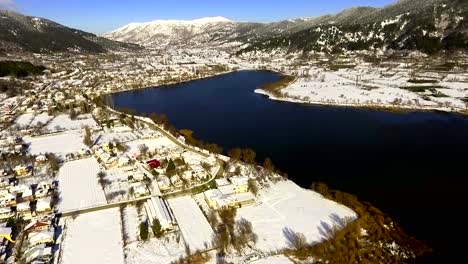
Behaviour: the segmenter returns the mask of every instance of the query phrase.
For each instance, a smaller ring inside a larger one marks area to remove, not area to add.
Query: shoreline
[[[172,82],[164,84],[155,84],[151,86],[146,86],[135,88],[129,88],[113,91],[108,92],[104,92],[103,95],[111,95],[130,91],[146,89],[153,88],[163,88],[167,86],[182,84],[183,84],[200,80],[211,78],[225,74],[227,74],[245,70],[252,70],[250,69],[246,68],[244,69],[230,70],[223,72],[216,73],[212,75],[194,78],[192,79],[181,81]]]
[[[263,89],[258,88],[254,90],[254,93],[262,95],[266,97],[270,100],[281,102],[293,103],[305,105],[329,107],[341,107],[346,108],[367,109],[376,111],[393,112],[397,113],[412,112],[440,112],[450,114],[459,114],[464,116],[468,116],[468,110],[454,110],[447,108],[429,107],[401,106],[381,104],[364,104],[344,103],[313,101],[307,101],[286,97],[281,98],[276,96],[269,92]]]
[[[316,101],[307,101],[286,97],[278,97],[266,90],[259,87],[253,91],[254,93],[262,95],[266,97],[270,100],[281,102],[293,103],[305,105],[329,107],[355,108],[360,109],[367,109],[377,111],[400,113],[411,112],[440,112],[450,114],[459,114],[464,116],[468,116],[468,109],[460,110],[441,107],[407,106],[400,105],[398,106],[386,104],[365,104],[343,103]],[[271,72],[280,75],[284,80],[284,77],[295,77],[294,76],[278,71],[271,69],[263,69],[241,68],[239,69],[216,73],[212,75],[176,82],[174,82],[163,84],[156,84],[152,86],[147,86],[136,88],[130,88],[102,93],[105,95],[113,95],[125,92],[145,89],[154,88],[167,88],[167,86],[189,83],[192,82],[211,78],[226,74],[242,71],[262,71]],[[293,83],[297,80],[297,76],[293,81],[287,84]],[[281,90],[287,87],[287,86],[280,89]]]

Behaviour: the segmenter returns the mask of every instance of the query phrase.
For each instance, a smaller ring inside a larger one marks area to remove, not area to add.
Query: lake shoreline
[[[468,116],[468,110],[459,110],[443,107],[423,107],[398,105],[380,104],[369,104],[347,103],[328,102],[318,101],[308,101],[286,97],[279,97],[268,91],[259,87],[253,91],[254,93],[263,95],[270,100],[306,105],[329,107],[338,107],[362,109],[366,109],[376,111],[399,113],[422,112],[438,112],[450,114],[459,114]],[[243,68],[241,69],[231,70],[217,73],[212,75],[181,81],[164,84],[155,84],[154,86],[150,86],[135,88],[130,88],[114,91],[106,92],[103,94],[108,96],[130,91],[139,90],[161,88],[171,88],[170,86],[189,83],[212,78],[236,72],[247,71],[269,72],[277,74],[283,79],[286,77],[293,77],[293,76],[282,72],[270,69],[255,69]],[[291,81],[288,85],[295,82],[297,79]],[[286,87],[282,87],[278,90],[281,90],[287,87],[287,84]]]
[[[398,105],[400,106],[381,104],[364,104],[342,103],[331,102],[313,101],[307,101],[286,97],[278,97],[274,95],[270,92],[263,89],[258,88],[253,91],[256,93],[265,96],[267,99],[281,102],[294,103],[298,104],[307,105],[329,107],[340,107],[347,108],[366,109],[376,111],[399,113],[422,112],[438,112],[450,114],[459,114],[463,115],[468,116],[468,110],[454,110],[446,108],[430,107],[422,107],[406,106]]]

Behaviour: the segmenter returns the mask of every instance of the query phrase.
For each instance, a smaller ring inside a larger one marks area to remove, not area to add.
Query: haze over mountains
[[[136,48],[118,42],[126,42],[151,47],[162,48],[167,46],[176,47],[189,47],[206,46],[223,48],[227,47],[239,53],[276,52],[284,53],[293,52],[315,52],[336,53],[348,51],[371,50],[417,50],[430,54],[445,50],[451,51],[461,49],[466,51],[468,44],[468,0],[402,0],[383,8],[359,7],[347,9],[336,15],[327,15],[315,18],[303,18],[270,23],[235,22],[223,17],[210,17],[190,21],[178,20],[158,20],[142,23],[131,23],[102,36],[115,42],[108,41],[93,34],[65,27],[49,20],[25,16],[10,12],[1,11],[0,36],[0,49],[9,49],[17,47],[27,50],[37,51],[50,50],[75,50],[89,52],[102,52],[107,49],[124,48]]]

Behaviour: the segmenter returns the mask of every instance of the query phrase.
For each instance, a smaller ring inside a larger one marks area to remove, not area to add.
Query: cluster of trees
[[[397,263],[406,262],[408,257],[416,257],[425,255],[431,252],[431,249],[421,242],[412,237],[408,236],[397,223],[378,209],[368,203],[359,201],[355,196],[347,193],[329,189],[327,185],[321,182],[312,183],[311,189],[321,194],[325,197],[345,205],[357,213],[358,218],[354,220],[350,219],[335,219],[335,225],[321,227],[325,236],[325,240],[321,243],[310,245],[301,243],[301,234],[292,235],[291,249],[286,252],[292,254],[299,258],[306,258],[312,256],[329,263]],[[388,246],[395,242],[399,247],[397,249]],[[362,230],[366,230],[366,234],[362,234]]]
[[[228,156],[237,161],[242,161],[246,163],[255,165],[256,163],[256,159],[255,161],[256,156],[256,152],[253,149],[249,148],[243,149],[239,148],[235,148],[228,151]]]
[[[107,179],[106,178],[107,174],[105,173],[107,172],[101,171],[100,172],[99,171],[97,175],[98,181],[98,182],[101,186],[101,187],[104,192],[105,186],[109,184],[109,180]]]
[[[59,170],[60,166],[59,161],[57,157],[54,153],[47,153],[45,155],[48,161],[50,169],[55,172],[57,172]]]
[[[276,96],[280,96],[281,94],[280,90],[284,88],[296,78],[294,76],[286,75],[282,75],[282,78],[279,80],[274,82],[270,82],[266,83],[259,87],[259,88],[267,91],[275,95]]]
[[[83,141],[84,144],[89,147],[92,147],[93,143],[92,138],[92,134],[90,129],[87,125],[85,128],[85,133]]]
[[[39,65],[41,66],[36,66],[29,62],[21,61],[0,61],[0,77],[9,76],[13,76],[18,78],[30,76],[28,75],[38,75],[43,74],[44,70],[46,70],[45,66]]]
[[[177,260],[171,262],[171,264],[203,264],[208,263],[211,257],[210,256],[207,252],[202,252],[199,250],[192,252],[189,246],[186,243],[185,248],[185,257],[181,257]]]
[[[153,221],[153,225],[151,226],[151,230],[156,238],[160,238],[164,233],[164,231],[162,229],[162,227],[159,220],[156,217]],[[148,222],[142,222],[141,224],[140,222],[139,229],[140,239],[143,240],[148,240],[149,238],[149,228],[150,228],[147,223]]]
[[[197,139],[193,136],[194,132],[192,130],[186,129],[182,129],[178,132],[185,138],[185,142],[190,145],[196,146],[200,148],[205,149],[213,153],[220,154],[223,152],[223,148],[214,143],[207,143],[201,140]]]
[[[256,158],[256,153],[253,149],[249,148],[244,149],[238,148],[234,148],[228,151],[228,156],[232,158],[233,160],[238,161],[242,161],[248,164],[255,165],[257,165]],[[270,172],[275,172],[279,174],[281,174],[286,178],[287,178],[287,174],[283,173],[277,168],[276,168],[272,160],[268,157],[266,157],[262,165],[264,169]]]
[[[211,224],[216,227],[215,230],[215,236],[213,239],[213,243],[218,249],[220,254],[223,255],[231,248],[235,249],[239,253],[250,243],[256,243],[257,239],[257,235],[253,232],[253,228],[250,222],[243,218],[237,221],[234,220],[238,211],[234,208],[226,208],[218,211],[220,222],[218,223],[217,217],[212,216],[214,215],[209,215],[208,218]]]

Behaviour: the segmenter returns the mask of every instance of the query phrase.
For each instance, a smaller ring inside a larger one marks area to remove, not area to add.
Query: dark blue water
[[[113,95],[114,106],[118,108],[133,108],[139,113],[165,113],[176,128],[194,129],[197,138],[220,145],[226,150],[236,147],[250,147],[257,151],[257,160],[262,162],[265,157],[270,157],[278,168],[288,173],[291,179],[307,189],[313,181],[322,180],[333,188],[352,193],[362,199],[370,202],[399,220],[407,232],[427,242],[436,249],[436,257],[454,256],[456,245],[449,243],[459,235],[453,228],[461,223],[463,212],[468,173],[468,118],[462,115],[428,112],[394,113],[350,108],[311,106],[273,101],[253,92],[255,88],[266,82],[278,80],[279,76],[271,72],[241,71],[211,78],[167,87],[142,89]]]

